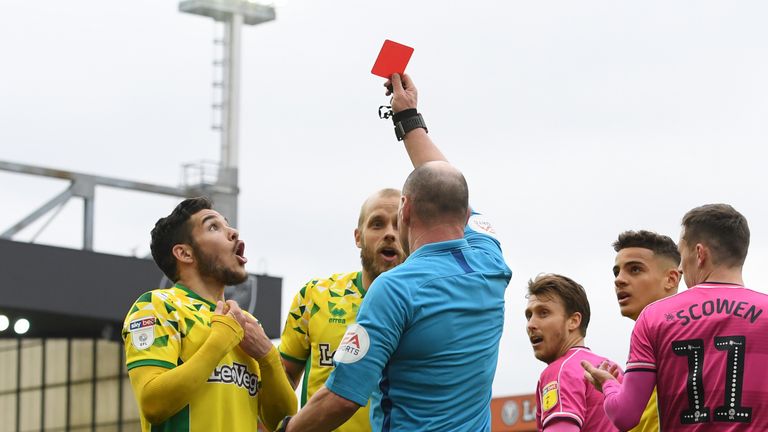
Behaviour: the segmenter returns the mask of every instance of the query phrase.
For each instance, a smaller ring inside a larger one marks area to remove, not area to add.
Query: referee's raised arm
[[[411,78],[406,74],[401,75],[393,74],[390,80],[385,83],[387,90],[387,95],[392,95],[392,101],[393,121],[395,125],[395,132],[398,139],[404,141],[406,149],[414,167],[417,168],[428,162],[435,161],[448,161],[429,136],[425,121],[417,109],[418,92]]]

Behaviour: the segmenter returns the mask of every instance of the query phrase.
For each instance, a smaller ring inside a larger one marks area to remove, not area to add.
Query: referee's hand
[[[390,80],[389,80],[384,84],[387,89],[386,95],[392,95],[391,105],[393,113],[397,113],[407,109],[416,109],[417,107],[418,92],[411,78],[406,74],[401,75],[397,74],[393,74]]]

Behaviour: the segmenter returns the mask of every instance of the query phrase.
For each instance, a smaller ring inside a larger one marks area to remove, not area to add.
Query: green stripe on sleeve
[[[279,354],[285,359],[299,364],[304,364],[306,360],[304,359],[299,359],[295,357],[293,357],[278,350]]]
[[[175,368],[176,366],[175,364],[166,361],[153,359],[147,359],[143,360],[138,360],[127,364],[127,369],[130,370],[137,367],[146,366],[156,366],[171,369]]]
[[[307,403],[308,387],[308,381],[311,370],[312,360],[312,356],[310,351],[310,355],[307,357],[306,362],[302,384],[301,400],[300,405],[302,408]]]

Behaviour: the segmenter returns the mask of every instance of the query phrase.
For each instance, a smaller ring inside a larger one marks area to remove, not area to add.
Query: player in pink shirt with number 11
[[[629,358],[623,383],[619,384],[604,368],[583,363],[586,375],[605,394],[604,409],[611,421],[621,430],[629,429],[637,423],[653,387],[657,385],[661,431],[708,432],[768,431],[768,376],[765,372],[768,356],[768,296],[744,287],[741,270],[747,254],[750,234],[746,219],[730,205],[716,204],[694,208],[684,216],[679,246],[683,274],[688,290],[650,304],[640,314],[631,337]]]

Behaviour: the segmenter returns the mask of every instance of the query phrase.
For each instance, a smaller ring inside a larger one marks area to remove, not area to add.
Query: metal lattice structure
[[[70,182],[66,189],[46,202],[21,220],[1,233],[0,238],[10,239],[30,225],[53,210],[64,205],[72,198],[81,198],[84,202],[83,227],[83,250],[93,250],[93,240],[95,197],[95,190],[97,186],[107,187],[180,197],[190,197],[204,195],[210,196],[218,203],[218,207],[236,208],[236,203],[238,191],[235,178],[235,184],[205,183],[205,182],[177,187],[165,186],[122,179],[9,162],[0,160],[0,170],[30,175],[66,180]],[[236,219],[235,214],[229,219]]]
[[[0,233],[0,238],[9,239],[54,209],[60,208],[73,198],[80,198],[84,201],[83,224],[83,250],[93,250],[95,191],[97,186],[125,189],[134,191],[173,196],[184,198],[205,195],[213,200],[217,209],[228,218],[232,225],[237,226],[238,203],[239,111],[241,25],[255,25],[276,19],[274,7],[243,0],[186,0],[179,3],[179,11],[208,17],[225,25],[224,39],[216,42],[224,46],[223,58],[213,63],[222,69],[222,79],[213,83],[215,89],[220,89],[219,102],[212,107],[221,114],[218,123],[213,128],[220,131],[221,137],[220,162],[216,163],[207,162],[183,165],[183,183],[178,188],[135,181],[4,161],[0,161],[0,170],[30,175],[69,180],[69,186],[11,227]],[[209,174],[216,171],[215,179]]]

